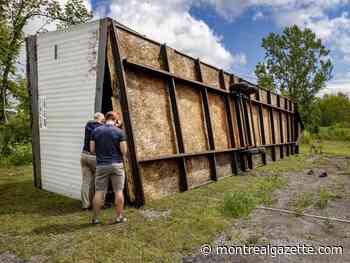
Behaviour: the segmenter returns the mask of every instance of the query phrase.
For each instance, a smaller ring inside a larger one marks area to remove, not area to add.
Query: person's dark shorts
[[[111,179],[112,185],[114,192],[121,191],[124,189],[125,177],[125,173],[123,163],[115,163],[115,164],[103,166],[97,166],[96,168],[95,183],[95,191],[101,191],[106,192],[108,188],[109,179]]]

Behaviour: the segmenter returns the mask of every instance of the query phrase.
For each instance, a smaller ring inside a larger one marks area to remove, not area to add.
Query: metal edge
[[[40,145],[39,115],[38,96],[38,76],[37,53],[37,37],[38,36],[34,35],[26,38],[26,53],[27,61],[26,65],[27,85],[28,92],[30,100],[30,118],[32,134],[33,175],[34,175],[34,186],[42,190],[41,164]]]
[[[104,18],[106,19],[101,19],[99,25],[99,44],[97,62],[96,83],[95,104],[95,112],[101,112],[102,110],[103,87],[104,83],[105,71],[106,58],[107,42],[107,33],[109,18]]]

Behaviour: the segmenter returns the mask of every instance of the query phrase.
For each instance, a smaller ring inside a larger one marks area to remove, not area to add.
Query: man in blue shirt
[[[91,137],[90,146],[90,150],[96,153],[96,166],[95,189],[95,194],[93,204],[94,213],[92,223],[95,224],[100,224],[100,221],[98,217],[101,209],[104,203],[104,199],[108,186],[109,180],[111,180],[115,196],[116,218],[112,223],[122,223],[127,221],[123,214],[124,198],[123,193],[125,178],[125,174],[123,162],[123,157],[125,157],[127,150],[126,136],[124,132],[116,126],[117,117],[115,112],[108,112],[105,116],[105,125],[99,127],[94,130]]]

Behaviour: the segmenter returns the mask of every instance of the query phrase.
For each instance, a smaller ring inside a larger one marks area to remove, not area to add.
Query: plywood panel
[[[217,171],[217,176],[220,177],[218,178],[232,175],[232,167],[231,165],[232,161],[232,157],[230,153],[221,153],[216,155]]]
[[[203,78],[203,82],[209,85],[213,86],[217,88],[222,88],[220,87],[219,76],[219,72],[218,70],[208,66],[204,64],[201,64],[201,69]]]
[[[287,142],[287,114],[282,112],[281,115],[282,113],[282,122],[283,134],[284,142]]]
[[[195,64],[195,60],[192,59],[188,57],[182,55],[175,51],[174,49],[168,48],[168,53],[169,63],[171,71],[172,72],[176,75],[193,80],[197,80],[198,78]]]
[[[160,49],[160,45],[151,42],[137,36],[129,33],[124,30],[118,29],[118,34],[120,42],[121,52],[122,57],[134,62],[154,67],[160,69],[164,69],[164,60],[163,62]]]
[[[231,85],[232,85],[231,80],[231,76],[229,74],[225,73],[224,74],[224,79],[226,90],[229,90]]]
[[[250,129],[246,131],[249,133],[250,133],[251,143],[251,145],[255,145],[254,136],[254,132],[252,126],[252,118],[250,108],[250,106],[248,102],[244,102],[243,104],[245,105],[247,111],[248,117],[249,127],[247,124],[247,128],[248,128]]]
[[[215,144],[215,149],[217,150],[230,148],[229,129],[228,131],[227,117],[225,109],[224,99],[222,96],[210,93],[208,93],[209,107],[210,109],[211,119]]]
[[[256,105],[252,104],[253,124],[254,122],[254,135],[255,133],[256,143],[257,145],[261,145],[262,143],[261,131],[260,122],[258,107],[258,105]]]
[[[189,188],[193,188],[194,187],[210,181],[210,166],[209,162],[208,157],[204,156],[198,156],[194,157],[190,157],[186,159],[187,170],[188,174],[188,182]]]
[[[239,148],[240,146],[239,132],[238,127],[237,115],[235,103],[234,99],[230,98],[230,102],[231,108],[230,106],[232,118],[232,124],[234,132],[234,136],[235,144],[236,148]]]
[[[276,143],[281,143],[280,129],[279,112],[275,110],[273,110],[273,114],[274,122],[275,133]]]
[[[152,77],[140,72],[136,73],[132,71],[127,71],[126,77],[127,85],[127,89],[131,119],[133,127],[138,157],[141,159],[149,157],[156,157],[176,153],[174,131],[171,120],[171,115],[168,94],[166,88],[166,84],[164,80]]]
[[[271,93],[271,101],[272,105],[277,106],[277,96],[275,94]]]
[[[267,92],[264,90],[260,89],[259,91],[260,99],[261,102],[267,103]]]
[[[182,128],[183,135],[185,148],[185,152],[188,153],[199,152],[208,150],[207,136],[205,122],[202,105],[202,99],[199,90],[194,89],[190,86],[181,83],[177,83],[176,88],[178,100],[178,104],[180,120]]]
[[[179,173],[178,162],[175,160],[167,160],[165,161],[160,161],[149,163],[145,163],[141,165],[141,172],[143,179],[144,192],[146,201],[153,199],[158,199],[163,197],[174,193],[179,192]]]
[[[270,126],[270,117],[269,108],[264,106],[262,107],[263,117],[264,124],[265,140],[266,144],[272,144],[272,136]]]

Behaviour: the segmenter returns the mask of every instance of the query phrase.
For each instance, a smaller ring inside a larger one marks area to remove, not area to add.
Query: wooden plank
[[[27,77],[27,87],[30,99],[30,117],[32,136],[32,145],[33,163],[34,185],[38,188],[42,189],[41,170],[40,142],[39,119],[38,92],[38,82],[37,47],[37,36],[31,36],[26,39],[26,47],[27,63],[26,67]]]
[[[215,149],[224,149],[231,148],[228,123],[224,96],[211,93],[208,93],[208,100],[212,123],[213,134],[214,140]]]
[[[176,153],[176,137],[172,122],[171,102],[169,98],[168,84],[168,80],[158,77],[153,77],[144,72],[133,69],[128,69],[126,72],[126,88],[129,106],[129,113],[133,128],[134,141],[137,146],[137,151],[136,151],[138,159],[144,158],[147,156],[161,156]]]
[[[165,69],[165,62],[161,53],[161,45],[146,40],[134,34],[130,34],[129,32],[124,29],[119,29],[118,33],[120,42],[120,49],[122,57],[126,57],[130,61],[150,66],[159,69]]]
[[[122,62],[122,58],[120,52],[119,42],[117,28],[110,27],[113,51],[116,63],[116,67],[118,78],[118,85],[120,92],[120,98],[122,109],[124,124],[126,132],[128,145],[128,149],[130,156],[130,161],[132,169],[133,180],[134,184],[135,201],[135,205],[140,206],[144,205],[145,201],[143,185],[140,169],[136,153],[136,147],[134,139],[132,124],[129,113],[129,107],[127,95],[126,84],[126,80],[124,66]]]
[[[160,160],[156,162],[150,162],[141,164],[140,166],[143,178],[143,182],[146,201],[152,200],[159,199],[166,196],[179,192],[180,176],[180,171],[178,168],[178,160]]]
[[[196,89],[193,89],[193,87],[184,83],[176,83],[176,88],[178,108],[182,131],[184,143],[184,148],[186,153],[201,152],[205,151],[209,149],[209,144],[207,138],[207,132],[205,124],[205,118],[204,113],[202,107],[202,99],[200,91]]]

